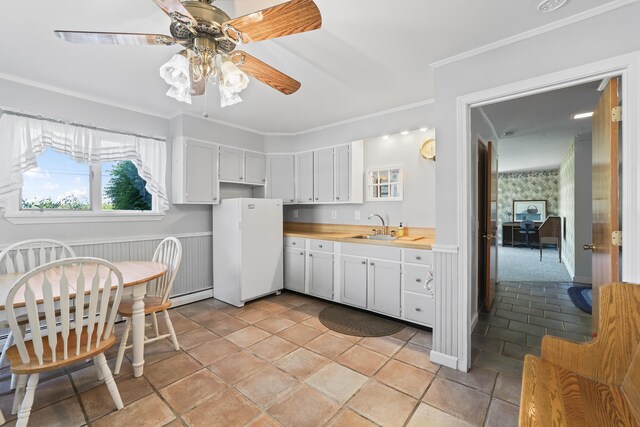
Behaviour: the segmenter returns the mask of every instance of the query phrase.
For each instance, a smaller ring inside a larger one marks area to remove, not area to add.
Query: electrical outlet
[[[331,219],[337,219],[337,212],[336,210],[332,210],[331,213]]]
[[[354,211],[354,220],[360,220],[361,218],[361,214],[359,210],[355,210],[357,211]]]
[[[294,209],[293,212],[293,216],[294,218],[298,218],[299,216],[299,211],[298,209]]]

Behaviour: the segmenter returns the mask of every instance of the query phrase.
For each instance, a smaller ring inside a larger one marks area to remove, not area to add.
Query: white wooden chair
[[[4,249],[0,254],[0,274],[23,273],[27,272],[47,263],[76,256],[75,252],[70,246],[63,242],[50,239],[31,239],[18,242]],[[13,343],[13,334],[9,332],[4,345],[0,359],[0,368],[5,367],[7,360],[6,354],[8,349]],[[3,321],[0,327],[9,327]],[[11,390],[15,385],[12,378],[12,383]]]
[[[152,315],[155,337],[151,338],[145,337],[144,343],[138,343],[144,345],[170,337],[176,351],[180,349],[176,334],[167,310],[171,307],[172,302],[169,298],[177,272],[181,263],[182,249],[180,241],[173,237],[168,237],[159,244],[153,256],[152,261],[166,264],[168,268],[167,273],[149,284],[147,288],[147,293],[144,299],[144,313]],[[123,299],[117,312],[126,319],[124,331],[121,340],[114,372],[115,374],[119,373],[126,349],[132,349],[133,345],[126,346],[132,325],[131,321],[133,301],[129,299]],[[160,335],[156,313],[163,312],[169,334]]]
[[[12,373],[18,376],[16,399],[19,405],[17,426],[27,426],[40,373],[44,371],[58,369],[91,357],[102,373],[109,392],[117,408],[122,410],[123,404],[118,389],[103,353],[116,343],[113,326],[123,291],[123,280],[120,271],[107,261],[96,258],[71,258],[42,265],[21,277],[10,290],[5,304],[8,321],[16,343],[8,349],[7,355]],[[30,339],[26,337],[18,322],[18,315],[25,312],[27,317]]]

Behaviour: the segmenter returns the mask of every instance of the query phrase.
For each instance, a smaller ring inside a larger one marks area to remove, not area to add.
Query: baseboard
[[[592,284],[592,279],[591,277],[581,276],[573,276],[573,282],[583,284]]]
[[[448,367],[452,369],[458,369],[458,358],[438,352],[431,350],[430,355],[431,362],[439,364]]]
[[[171,298],[172,303],[172,307],[180,306],[206,299],[213,298],[213,288],[207,289],[200,291]]]
[[[477,311],[476,311],[473,316],[471,321],[470,330],[470,331],[474,331],[476,326],[477,326],[479,316]]]

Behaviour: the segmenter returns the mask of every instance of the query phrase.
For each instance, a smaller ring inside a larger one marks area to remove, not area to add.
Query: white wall
[[[367,225],[375,226],[378,222],[367,220],[368,215],[372,213],[380,213],[390,225],[397,225],[401,221],[408,226],[427,227],[435,227],[435,178],[436,162],[426,160],[419,155],[420,144],[427,138],[434,136],[434,105],[430,103],[417,107],[353,121],[347,123],[293,136],[266,136],[265,141],[266,152],[295,152],[314,149],[364,139],[364,170],[379,167],[399,165],[403,167],[405,176],[404,202],[366,202],[361,205],[323,205],[309,206],[301,205],[286,207],[285,212],[285,220],[289,221]],[[409,135],[403,136],[398,133],[404,129],[413,130]],[[360,211],[361,219],[355,221],[354,216],[355,211]],[[429,128],[426,134],[417,130],[423,127]],[[337,218],[331,219],[331,212],[336,210]],[[298,218],[294,218],[293,213],[294,209],[298,211]],[[382,139],[382,135],[391,135],[387,140]]]
[[[576,175],[575,177],[576,168],[575,143],[572,143],[565,154],[560,166],[558,176],[558,214],[562,219],[562,259],[571,277],[575,276],[576,235],[575,234],[576,208],[575,204],[576,188]]]

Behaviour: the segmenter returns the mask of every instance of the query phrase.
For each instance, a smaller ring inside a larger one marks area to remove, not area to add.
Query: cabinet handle
[[[243,179],[242,175],[241,177],[240,175],[239,179]]]
[[[300,255],[304,255],[304,252],[300,252]]]
[[[318,198],[317,196],[315,199],[316,201],[320,199]]]
[[[262,182],[266,182],[266,180],[264,179],[262,179]]]
[[[361,264],[366,264],[366,261],[361,261]]]
[[[420,278],[416,278],[415,281],[419,283],[422,281]]]
[[[421,256],[416,256],[416,258],[415,256],[416,260],[421,260]]]
[[[309,253],[309,257],[312,257],[314,255],[310,254]]]
[[[322,248],[324,246],[320,244],[319,247],[320,248]]]
[[[292,242],[292,245],[295,246],[296,244],[296,242]]]
[[[341,198],[338,196],[337,195],[336,200],[339,200]]]
[[[216,201],[219,199],[217,197],[213,197],[212,201],[213,200]]]
[[[415,310],[416,312],[420,312],[423,310],[419,307],[416,307]]]
[[[310,198],[307,200],[311,201],[314,199]]]
[[[374,262],[370,262],[370,265],[373,266],[375,265]]]

